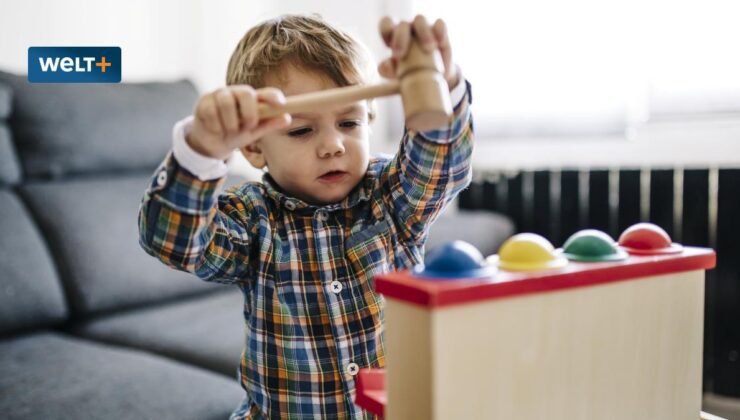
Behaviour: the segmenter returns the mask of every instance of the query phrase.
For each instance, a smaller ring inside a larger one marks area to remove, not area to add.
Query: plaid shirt
[[[354,403],[355,389],[354,378],[359,368],[385,367],[383,336],[383,297],[375,293],[373,279],[379,273],[409,268],[422,261],[423,248],[429,226],[455,195],[469,184],[473,132],[469,109],[470,85],[463,99],[456,107],[454,117],[445,129],[420,133],[406,132],[394,158],[372,158],[365,177],[342,202],[321,206],[311,205],[282,193],[268,174],[261,183],[248,182],[215,195],[224,179],[202,181],[180,166],[170,153],[159,168],[144,196],[139,215],[140,242],[145,251],[175,269],[193,273],[203,280],[237,285],[243,291],[246,341],[240,364],[241,384],[248,396],[233,417],[244,418],[267,416],[271,418],[373,418]]]

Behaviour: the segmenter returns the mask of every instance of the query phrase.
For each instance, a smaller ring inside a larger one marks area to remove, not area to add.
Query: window
[[[478,138],[624,137],[631,130],[656,121],[719,118],[740,118],[740,24],[740,3],[735,0],[674,1],[642,0],[607,1],[581,0],[518,0],[483,2],[471,0],[414,0],[412,10],[430,18],[443,17],[449,27],[455,58],[474,87],[474,105]]]

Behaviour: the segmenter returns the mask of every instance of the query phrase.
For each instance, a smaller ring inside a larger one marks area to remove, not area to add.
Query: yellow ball
[[[567,264],[568,260],[556,253],[553,246],[548,240],[541,236],[533,233],[521,233],[511,237],[502,244],[498,255],[494,257],[492,262],[496,263],[500,269],[512,271],[531,271],[563,267]]]

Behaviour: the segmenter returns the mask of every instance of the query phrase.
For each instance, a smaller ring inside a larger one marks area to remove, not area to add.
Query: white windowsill
[[[473,161],[474,168],[478,170],[526,170],[568,168],[666,167],[705,168],[709,166],[740,168],[740,117],[729,117],[696,119],[689,121],[655,121],[636,129],[630,139],[625,137],[566,139],[562,138],[512,139],[488,139],[477,136]]]

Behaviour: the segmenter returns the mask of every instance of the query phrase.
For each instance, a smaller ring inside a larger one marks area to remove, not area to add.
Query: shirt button
[[[288,210],[292,211],[295,210],[296,206],[296,204],[292,201],[287,201],[285,202],[285,206]]]
[[[346,371],[349,375],[354,376],[359,372],[359,365],[353,362],[351,363],[349,363],[346,368]]]
[[[331,290],[336,294],[339,294],[343,288],[343,285],[338,281],[333,281],[330,285]]]
[[[166,170],[163,170],[158,173],[156,180],[158,186],[163,186],[166,184],[167,180],[167,174]]]
[[[326,211],[320,210],[321,211],[317,211],[316,215],[317,219],[321,221],[325,221],[328,220],[328,215]]]

